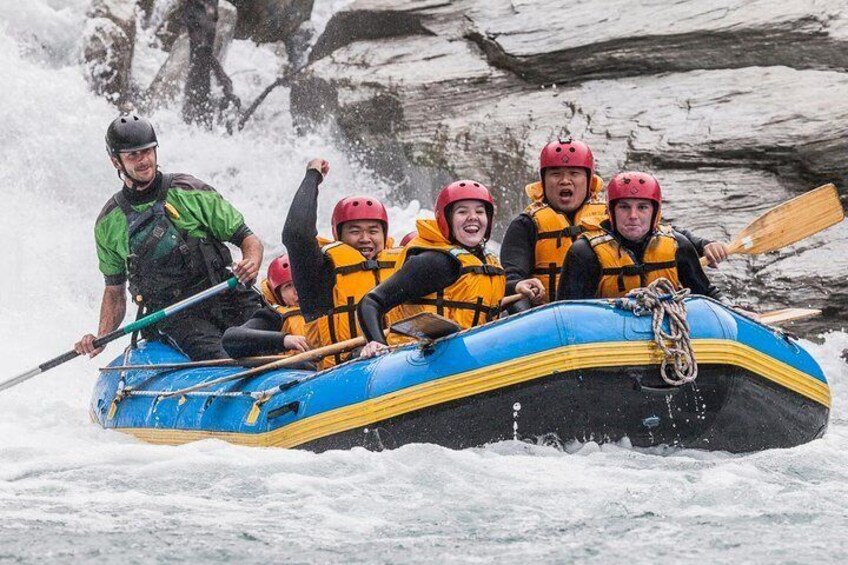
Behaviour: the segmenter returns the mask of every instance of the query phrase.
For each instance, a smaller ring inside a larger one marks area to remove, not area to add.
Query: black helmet
[[[105,139],[108,152],[110,156],[117,157],[119,153],[137,151],[158,146],[157,138],[152,124],[145,118],[132,114],[123,114],[112,121],[107,130]]]

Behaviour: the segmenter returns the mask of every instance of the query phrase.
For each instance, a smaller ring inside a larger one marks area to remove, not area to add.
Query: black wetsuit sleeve
[[[445,253],[434,251],[424,251],[407,259],[404,265],[394,274],[367,294],[360,302],[357,308],[358,318],[364,334],[368,341],[387,343],[383,334],[384,326],[383,321],[385,313],[399,305],[429,295],[452,285],[459,279],[461,266],[459,261]]]
[[[677,233],[682,235],[692,243],[699,257],[704,256],[704,247],[713,241],[713,240],[702,238],[690,232],[690,231],[672,226],[672,229]]]
[[[500,252],[501,263],[505,271],[506,279],[506,295],[514,294],[516,284],[522,280],[530,278],[535,264],[535,248],[537,236],[536,226],[532,219],[525,214],[520,214],[509,224],[503,240]]]
[[[271,355],[279,353],[285,350],[284,341],[286,334],[281,331],[283,322],[282,316],[266,307],[259,310],[246,322],[240,326],[230,327],[224,333],[222,339],[222,345],[227,354],[234,358],[261,355]]]
[[[601,276],[601,265],[589,242],[581,238],[573,243],[566,256],[561,274],[557,291],[557,300],[595,299]]]
[[[317,209],[318,187],[323,178],[320,172],[310,169],[306,174],[292,202],[282,233],[282,241],[289,255],[292,268],[293,281],[299,297],[299,305],[306,321],[312,321],[332,308],[332,298],[333,280],[332,263],[324,255],[317,240]]]
[[[727,302],[719,289],[710,283],[700,264],[698,254],[694,246],[687,237],[676,231],[674,235],[677,241],[678,248],[676,254],[676,260],[679,279],[682,286],[690,289],[693,294],[704,295],[723,302]]]

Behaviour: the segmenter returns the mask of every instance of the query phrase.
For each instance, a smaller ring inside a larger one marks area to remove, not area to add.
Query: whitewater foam
[[[792,449],[744,455],[586,443],[557,448],[511,441],[485,448],[453,451],[430,445],[412,445],[380,454],[361,450],[322,453],[246,448],[211,440],[178,447],[146,445],[119,433],[101,430],[89,421],[87,405],[97,368],[119,353],[117,344],[96,360],[75,360],[0,395],[0,561],[44,562],[117,561],[436,562],[580,561],[615,562],[843,561],[845,555],[848,495],[848,423],[844,417],[848,368],[838,355],[848,344],[848,334],[839,330],[805,344],[822,365],[834,388],[831,428],[823,439]],[[0,94],[0,195],[0,251],[6,271],[0,282],[0,354],[4,379],[69,349],[76,338],[95,327],[103,281],[97,271],[92,232],[95,217],[118,184],[103,149],[103,132],[115,109],[90,93],[72,54],[83,25],[86,0],[0,2],[0,68],[7,70]],[[232,136],[185,126],[173,110],[153,115],[162,142],[161,163],[166,170],[189,172],[211,183],[244,212],[250,226],[266,242],[268,259],[281,250],[279,235],[287,209],[310,157],[327,157],[334,167],[320,194],[320,223],[327,226],[331,204],[342,195],[368,190],[386,195],[388,188],[321,135],[294,136],[287,118],[268,108],[264,117]],[[276,72],[264,52],[254,59],[256,47],[244,41],[233,46],[227,62],[245,99]],[[420,207],[415,203],[390,209],[396,236],[410,230]]]

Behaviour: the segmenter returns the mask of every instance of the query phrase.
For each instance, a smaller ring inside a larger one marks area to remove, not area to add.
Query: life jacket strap
[[[477,274],[491,276],[500,276],[505,274],[504,268],[494,265],[485,264],[487,265],[469,266],[461,267],[460,276],[467,274]]]
[[[557,239],[557,247],[561,247],[563,238],[569,238],[573,243],[586,229],[581,225],[574,226],[567,226],[561,230],[548,232],[542,232],[537,234],[537,239]]]
[[[664,261],[666,262],[644,263],[602,269],[602,275],[611,276],[617,275],[618,288],[622,293],[626,288],[624,281],[624,277],[635,276],[640,276],[640,286],[645,287],[648,272],[672,268],[676,267],[676,261]]]
[[[396,262],[384,261],[379,261],[375,259],[370,259],[359,263],[335,268],[333,271],[335,275],[346,275],[357,272],[366,271],[377,271],[383,269],[393,268]]]

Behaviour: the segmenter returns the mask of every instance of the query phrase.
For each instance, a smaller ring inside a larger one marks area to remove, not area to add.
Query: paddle
[[[819,315],[823,312],[818,309],[788,308],[760,314],[757,320],[763,324],[772,325],[814,317]]]
[[[293,357],[292,353],[277,355],[271,355],[229,359],[218,359],[201,361],[165,364],[125,365],[103,367],[98,370],[104,372],[112,372],[132,370],[171,370],[207,367],[234,366],[244,366],[249,367],[262,365],[284,359],[289,359]],[[433,313],[426,312],[417,314],[392,325],[391,332],[419,339],[436,339],[456,332],[461,329],[455,322]],[[319,358],[330,354],[319,353]],[[322,350],[311,350],[309,353]]]
[[[93,344],[97,349],[123,336],[155,324],[172,315],[209,298],[226,290],[236,288],[239,279],[233,277],[225,281],[163,309],[146,316],[111,332],[94,340]],[[79,356],[78,352],[72,350],[48,361],[31,370],[0,383],[0,391],[10,388],[33,377]]]
[[[499,306],[501,310],[502,310],[524,298],[524,294],[517,293],[511,295],[505,296],[501,301]]]
[[[318,360],[324,357],[348,351],[365,345],[367,341],[364,335],[333,344],[291,356],[247,370],[223,377],[162,394],[162,398],[177,396],[231,381],[255,376],[265,372],[282,368],[301,362]],[[457,324],[439,315],[425,312],[401,321],[393,325],[390,330],[386,330],[386,336],[390,331],[413,337],[435,339],[449,335],[461,329]]]
[[[745,254],[752,255],[774,251],[795,243],[842,221],[845,215],[836,188],[833,184],[827,184],[791,199],[769,210],[748,224],[728,245],[728,254]],[[706,258],[701,258],[701,265],[708,265]]]
[[[169,370],[213,367],[232,366],[249,367],[261,365],[281,359],[290,357],[293,354],[287,353],[286,354],[258,356],[239,358],[213,359],[210,360],[174,363],[131,365],[121,365],[102,367],[98,369],[101,372],[114,372],[130,370]]]

